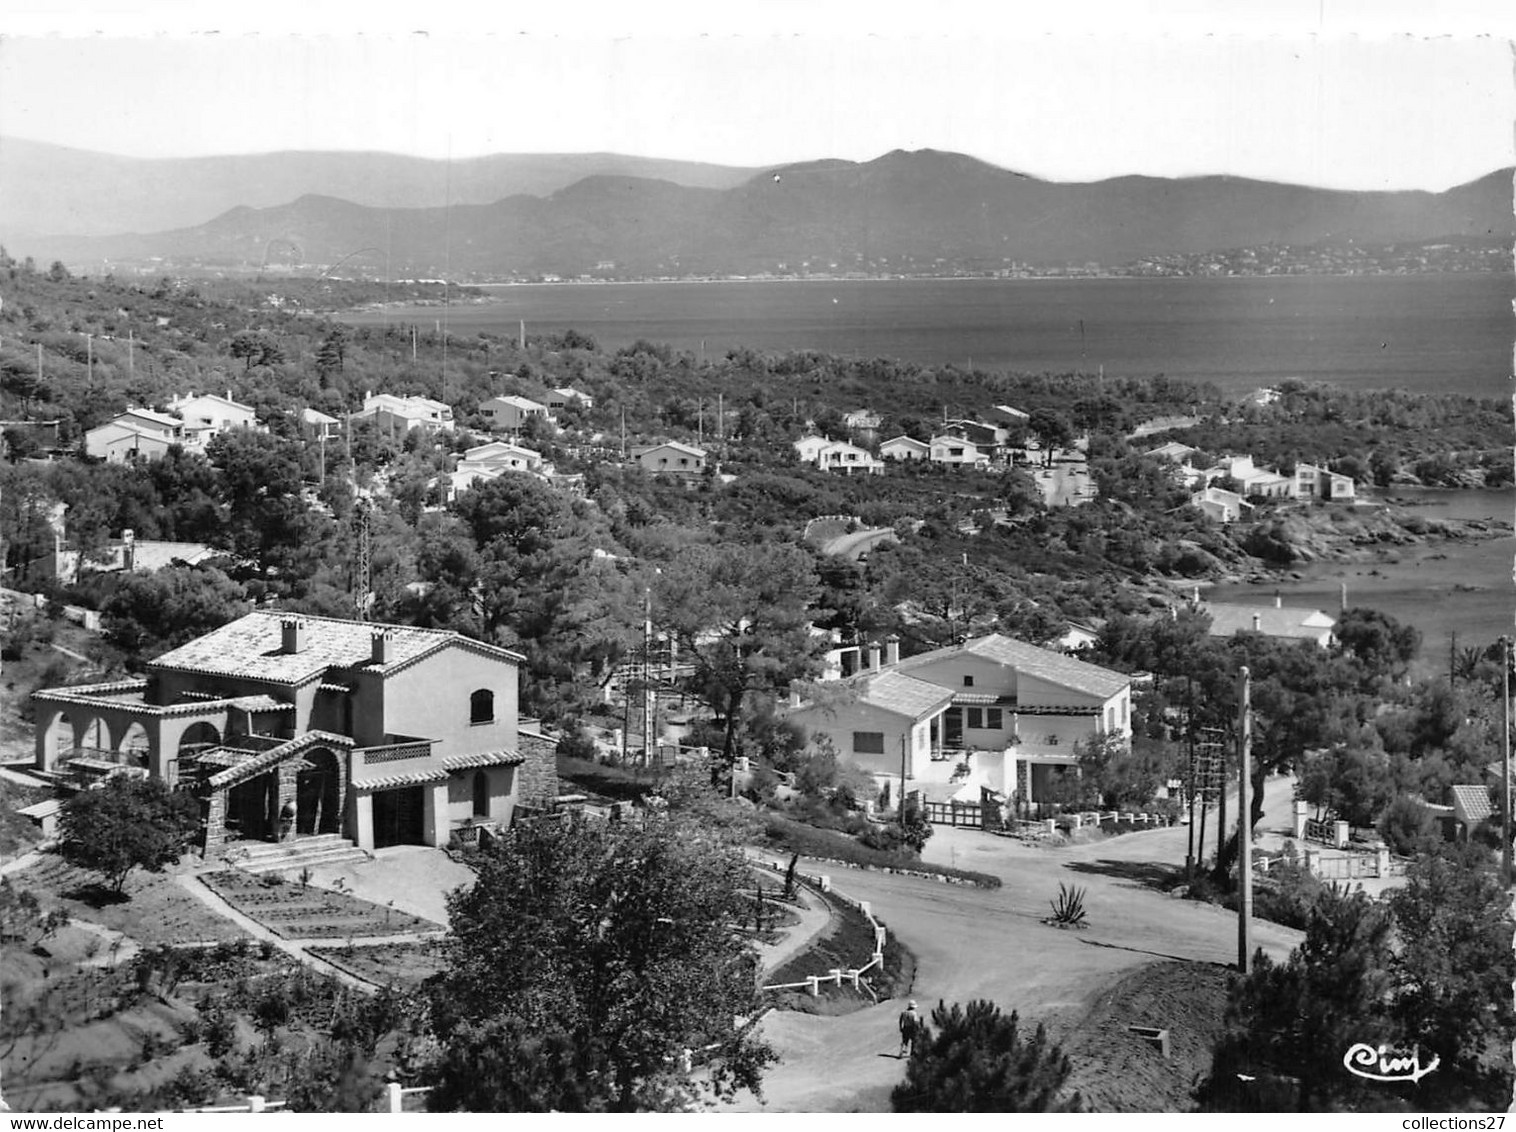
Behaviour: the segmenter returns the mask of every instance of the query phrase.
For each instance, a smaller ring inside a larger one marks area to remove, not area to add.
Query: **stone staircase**
[[[336,834],[320,834],[300,837],[282,842],[239,842],[228,848],[222,857],[225,862],[243,871],[254,874],[296,871],[306,868],[369,860],[371,855],[359,848],[349,839]]]

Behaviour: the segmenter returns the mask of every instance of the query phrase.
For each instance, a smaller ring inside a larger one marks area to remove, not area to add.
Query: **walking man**
[[[923,1034],[924,1022],[918,1011],[916,1000],[910,1000],[908,1007],[899,1017],[899,1027],[901,1042],[899,1058],[904,1058],[913,1052],[916,1042]]]

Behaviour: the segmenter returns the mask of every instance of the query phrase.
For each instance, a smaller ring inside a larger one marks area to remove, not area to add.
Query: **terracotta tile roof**
[[[858,679],[859,702],[916,720],[929,717],[952,703],[952,693],[941,686],[894,671],[886,671],[875,674],[869,673]]]
[[[356,781],[351,784],[355,789],[372,790],[392,789],[403,786],[423,784],[442,780],[448,777],[447,771],[439,768],[433,768]]]
[[[525,761],[525,756],[519,752],[507,749],[496,750],[448,756],[442,759],[442,766],[449,771],[499,765],[519,765]]]
[[[310,747],[320,744],[328,744],[348,748],[352,747],[352,740],[347,737],[322,731],[310,731],[240,762],[212,776],[207,782],[211,787],[217,789],[237,784],[273,767]]]
[[[518,664],[523,658],[519,654],[470,640],[455,632],[309,616],[298,618],[306,623],[306,641],[300,652],[292,654],[283,652],[281,622],[295,615],[278,611],[255,611],[155,659],[150,666],[256,679],[298,685],[329,670],[360,667],[389,674],[439,649],[455,644]],[[370,665],[373,632],[387,630],[392,636],[392,660],[384,665]]]
[[[998,634],[993,634],[956,645],[901,660],[898,669],[908,671],[960,653],[965,653],[1005,665],[1025,674],[1068,689],[1105,699],[1117,694],[1131,684],[1127,675],[1099,667],[1063,654],[1048,650]]]

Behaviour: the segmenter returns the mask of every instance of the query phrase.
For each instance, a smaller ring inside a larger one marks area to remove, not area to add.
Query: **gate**
[[[982,808],[979,803],[959,802],[925,802],[926,818],[930,823],[961,827],[982,828]]]

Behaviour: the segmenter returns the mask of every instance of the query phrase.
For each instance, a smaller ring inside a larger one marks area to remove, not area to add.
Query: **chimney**
[[[881,648],[879,643],[875,642],[868,645],[868,658],[870,671],[875,672],[879,672],[881,667]]]
[[[890,666],[897,666],[900,661],[900,638],[893,634],[885,640],[885,663]]]
[[[292,617],[281,619],[282,643],[282,653],[289,655],[296,654],[302,651],[306,645],[307,625],[303,619]]]
[[[374,630],[371,637],[371,663],[378,664],[387,664],[392,660],[394,639],[391,630]]]
[[[1252,630],[1255,632],[1261,632],[1261,615],[1255,612],[1252,616]]]

